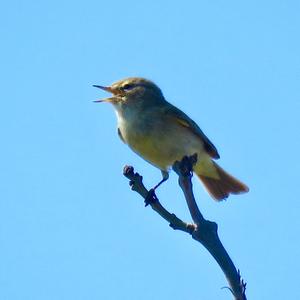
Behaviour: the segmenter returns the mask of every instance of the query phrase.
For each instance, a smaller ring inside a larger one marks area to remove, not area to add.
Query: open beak
[[[95,87],[111,93],[112,93],[112,91],[110,87],[103,86],[97,85],[93,85],[93,87]],[[107,102],[111,102],[112,100],[112,98],[104,98],[106,99],[103,99],[92,101],[96,103]]]
[[[115,90],[108,86],[93,85],[93,87],[95,87],[101,89],[110,93],[114,95],[115,96],[119,95],[120,93],[119,91]],[[97,103],[106,102],[112,102],[116,101],[116,97],[110,97],[108,98],[92,101]]]

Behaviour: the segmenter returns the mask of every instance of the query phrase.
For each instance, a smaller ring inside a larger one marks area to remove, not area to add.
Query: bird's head
[[[111,93],[112,97],[94,101],[97,102],[110,102],[115,106],[135,104],[143,102],[151,102],[160,101],[164,99],[161,91],[158,86],[151,81],[143,78],[137,77],[131,77],[116,82],[109,86],[93,85],[96,87]]]

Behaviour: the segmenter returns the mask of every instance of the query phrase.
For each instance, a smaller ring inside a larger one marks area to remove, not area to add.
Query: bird
[[[115,110],[117,118],[117,131],[120,139],[132,149],[138,155],[161,171],[162,179],[153,189],[154,190],[169,178],[169,172],[176,161],[180,161],[185,156],[197,155],[197,161],[193,168],[193,172],[197,175],[209,194],[214,200],[219,201],[226,199],[231,194],[239,194],[248,192],[249,188],[245,184],[228,173],[214,161],[221,157],[214,145],[195,122],[181,110],[170,103],[166,100],[160,88],[153,81],[140,77],[130,77],[118,81],[108,86],[96,85],[92,85],[95,87],[110,93],[111,97],[106,98],[94,101],[100,103],[106,102],[112,104]]]

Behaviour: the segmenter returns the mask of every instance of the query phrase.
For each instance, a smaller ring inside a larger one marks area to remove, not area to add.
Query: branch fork
[[[210,253],[219,265],[224,273],[229,285],[228,289],[232,292],[235,300],[246,300],[246,284],[241,278],[239,269],[237,270],[227,252],[221,242],[218,235],[218,227],[217,223],[205,219],[201,213],[196,202],[193,192],[192,183],[191,179],[193,174],[193,166],[197,161],[197,154],[188,157],[186,156],[180,161],[176,161],[173,166],[173,170],[178,174],[178,182],[184,194],[193,222],[194,223],[189,223],[185,222],[172,213],[171,213],[163,207],[153,191],[148,191],[143,183],[143,177],[134,171],[133,166],[125,166],[123,172],[124,176],[129,179],[129,184],[132,190],[140,194],[145,200],[147,205],[149,204],[153,210],[169,223],[169,226],[175,230],[179,230],[190,234],[193,239],[201,243]]]

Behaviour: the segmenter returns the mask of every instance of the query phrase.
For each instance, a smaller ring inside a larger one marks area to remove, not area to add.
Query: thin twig
[[[179,184],[184,194],[193,220],[195,224],[190,224],[183,221],[173,214],[168,212],[160,203],[158,199],[154,193],[151,194],[152,198],[149,202],[149,192],[143,184],[141,175],[135,173],[133,167],[127,166],[124,167],[124,174],[130,181],[131,188],[138,193],[149,203],[153,210],[166,220],[173,229],[180,230],[191,234],[193,238],[202,244],[211,254],[220,266],[226,277],[235,300],[246,300],[245,289],[246,291],[246,284],[241,278],[239,270],[237,270],[227,252],[219,239],[217,231],[218,227],[216,223],[206,220],[201,213],[195,200],[193,192],[191,179],[192,175],[192,168],[197,160],[197,156],[195,155],[189,157],[185,157],[179,162],[175,162],[173,166],[174,171],[179,175]]]
[[[156,196],[154,200],[149,203],[152,209],[158,213],[161,217],[165,219],[174,230],[180,230],[192,234],[195,229],[195,225],[184,222],[180,219],[174,214],[167,211],[161,204]],[[137,173],[134,172],[134,168],[131,166],[125,166],[123,172],[124,176],[130,180],[130,185],[132,190],[138,193],[146,200],[148,196],[149,192],[145,187],[142,181],[143,177]]]

